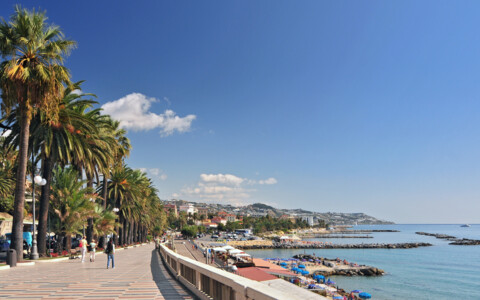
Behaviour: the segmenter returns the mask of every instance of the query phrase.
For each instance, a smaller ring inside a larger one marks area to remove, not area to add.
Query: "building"
[[[199,217],[203,215],[206,217],[204,218],[208,218],[209,209],[206,207],[196,207],[198,216]]]
[[[229,222],[235,222],[237,221],[236,216],[237,215],[231,214],[227,214],[225,217],[228,223]]]
[[[187,213],[188,214],[192,214],[192,216],[195,212],[195,208],[193,204],[184,204],[179,206],[179,211],[183,211]]]
[[[221,224],[226,225],[227,221],[226,219],[219,217],[215,217],[211,219],[212,223]]]
[[[165,204],[164,206],[164,210],[168,213],[173,213],[173,214],[176,218],[178,215],[177,206],[174,204]]]
[[[218,218],[219,217],[225,218],[228,214],[228,213],[224,211],[219,211],[221,212],[218,212],[217,216],[218,214]]]
[[[308,216],[302,216],[302,220],[307,222],[309,226],[314,226],[315,222],[314,224],[314,216],[312,215]]]

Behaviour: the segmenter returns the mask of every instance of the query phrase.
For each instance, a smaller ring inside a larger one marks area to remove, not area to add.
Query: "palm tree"
[[[117,216],[113,211],[107,209],[103,209],[100,205],[96,205],[94,214],[97,216],[94,220],[93,225],[93,234],[98,238],[99,236],[106,235],[113,233],[115,233],[115,228],[118,224],[116,220]]]
[[[58,98],[63,93],[64,84],[70,84],[70,75],[68,71],[62,64],[63,58],[76,44],[72,41],[64,39],[63,35],[58,26],[50,26],[46,23],[47,19],[44,12],[30,11],[17,6],[8,23],[3,20],[0,24],[0,53],[5,60],[0,64],[0,88],[2,92],[2,111],[7,114],[16,107],[19,111],[20,137],[17,175],[16,179],[11,248],[16,250],[18,260],[23,260],[23,224],[25,197],[25,190],[26,172],[28,157],[30,123],[34,113],[38,110],[43,110],[51,120],[56,120],[58,108]]]
[[[15,185],[15,179],[14,175],[15,173],[14,166],[14,162],[17,156],[17,152],[9,146],[5,144],[5,138],[0,136],[0,199],[5,198],[13,194],[13,192]]]
[[[65,165],[73,161],[72,157],[84,157],[86,135],[94,135],[98,132],[95,121],[87,117],[82,113],[86,107],[92,107],[97,102],[83,98],[92,94],[77,93],[80,88],[81,81],[67,88],[64,93],[64,97],[59,104],[58,118],[55,123],[47,122],[47,116],[42,112],[37,113],[32,120],[30,128],[31,136],[29,143],[34,148],[33,153],[39,153],[42,160],[42,176],[46,179],[46,183],[41,189],[39,216],[38,237],[38,249],[40,256],[46,256],[46,240],[47,224],[50,196],[50,185],[52,178],[53,170],[56,164]],[[14,147],[19,144],[20,128],[16,114],[17,110],[13,110],[10,115],[6,119],[12,130],[10,135],[5,139],[5,143]]]
[[[90,188],[85,188],[84,185],[87,182],[79,179],[77,171],[70,167],[64,169],[59,166],[54,171],[52,183],[52,208],[56,215],[59,219],[60,223],[58,228],[62,236],[67,238],[66,245],[67,252],[69,252],[71,247],[71,234],[80,233],[88,217],[95,214],[95,201],[94,203],[95,196]]]

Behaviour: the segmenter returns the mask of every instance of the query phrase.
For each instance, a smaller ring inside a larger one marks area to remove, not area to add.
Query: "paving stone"
[[[131,248],[126,251],[117,251],[115,255],[115,268],[106,269],[106,255],[97,255],[95,262],[82,262],[78,260],[70,260],[47,263],[38,263],[34,266],[26,268],[12,268],[0,271],[0,298],[21,299],[149,299],[191,299],[195,298],[181,285],[170,276],[159,259],[158,253],[154,251],[154,245]]]

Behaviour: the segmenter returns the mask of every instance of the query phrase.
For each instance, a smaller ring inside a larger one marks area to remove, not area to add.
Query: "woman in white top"
[[[96,248],[97,244],[96,244],[94,239],[93,238],[90,244],[90,262],[94,262],[95,260],[95,256]]]

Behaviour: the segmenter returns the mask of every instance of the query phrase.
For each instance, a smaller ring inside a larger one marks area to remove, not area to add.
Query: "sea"
[[[315,241],[350,244],[379,243],[428,242],[434,246],[409,249],[287,249],[263,250],[248,250],[248,253],[257,258],[289,258],[298,253],[314,254],[318,257],[347,259],[347,261],[376,267],[384,270],[387,274],[377,277],[367,277],[359,276],[355,277],[335,276],[330,277],[338,287],[348,291],[359,289],[372,295],[372,299],[480,299],[480,246],[463,246],[449,245],[447,241],[428,236],[417,235],[415,232],[437,233],[451,235],[459,238],[480,239],[480,224],[473,224],[469,227],[462,227],[458,224],[396,224],[394,225],[365,225],[353,226],[353,229],[383,230],[396,230],[400,232],[385,232],[371,233],[372,238],[321,239],[317,238],[307,240]]]

